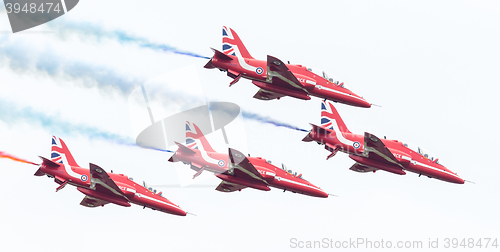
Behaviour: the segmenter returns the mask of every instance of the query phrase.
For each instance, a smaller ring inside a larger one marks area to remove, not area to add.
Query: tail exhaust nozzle
[[[212,59],[210,59],[208,63],[207,61],[207,64],[203,67],[207,69],[212,69],[216,68],[212,63]]]
[[[310,131],[302,140],[302,141],[307,142],[315,141],[311,138],[310,134],[312,133]]]
[[[175,154],[174,152],[174,156],[173,154],[168,161],[171,162],[178,162],[179,161],[176,156],[177,152]]]
[[[34,175],[35,176],[43,176],[46,174],[40,169],[42,168],[39,168]]]

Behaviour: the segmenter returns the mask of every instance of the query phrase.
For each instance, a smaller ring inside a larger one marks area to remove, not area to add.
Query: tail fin
[[[79,166],[74,159],[68,148],[62,139],[54,136],[52,137],[51,160],[51,161],[62,164],[72,166]]]
[[[325,128],[337,131],[339,131],[342,133],[351,133],[348,129],[334,106],[332,101],[326,100],[328,101],[322,101],[321,108],[321,125]]]
[[[189,148],[193,149],[197,149],[208,152],[215,152],[208,142],[199,128],[194,123],[192,124],[188,122],[186,122],[186,146]]]
[[[223,43],[222,47],[223,51],[226,55],[230,55],[235,56],[239,58],[249,58],[253,59],[253,57],[251,56],[241,40],[234,30],[230,28],[223,26]]]

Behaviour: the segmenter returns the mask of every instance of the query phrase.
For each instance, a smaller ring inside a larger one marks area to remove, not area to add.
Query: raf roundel
[[[256,69],[256,73],[260,75],[261,74],[263,73],[263,68],[259,67]]]
[[[225,161],[223,160],[219,160],[218,163],[219,168],[220,167],[224,167],[225,163]]]
[[[85,174],[81,176],[81,181],[86,182],[88,179],[87,174],[86,176]]]
[[[353,143],[353,147],[356,149],[359,149],[360,147],[360,143],[356,141],[356,142]]]

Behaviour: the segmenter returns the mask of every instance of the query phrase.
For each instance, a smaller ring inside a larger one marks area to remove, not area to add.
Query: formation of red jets
[[[260,89],[253,97],[262,100],[279,99],[286,96],[309,101],[312,96],[322,99],[320,125],[312,124],[312,128],[304,138],[305,142],[315,142],[324,146],[328,153],[327,160],[340,151],[346,153],[355,162],[349,169],[360,173],[373,172],[380,170],[404,176],[407,171],[448,182],[462,184],[464,180],[440,163],[438,159],[419,147],[415,147],[397,140],[381,139],[374,135],[366,132],[361,135],[351,133],[335,108],[334,103],[341,103],[353,106],[368,108],[372,105],[362,97],[347,89],[344,83],[333,75],[300,65],[288,64],[272,56],[267,56],[267,60],[256,60],[251,56],[234,30],[223,26],[223,44],[222,51],[213,49],[214,55],[204,67],[211,69],[216,68],[224,72],[233,79],[230,83],[230,87],[243,78],[248,79]],[[218,152],[214,150],[198,126],[194,123],[186,122],[186,144],[177,143],[178,149],[168,161],[173,162],[182,162],[195,171],[193,179],[205,171],[213,173],[222,181],[215,189],[222,192],[233,192],[248,188],[269,191],[272,187],[295,193],[316,197],[326,198],[330,195],[307,180],[299,173],[291,171],[284,164],[279,167],[260,157],[251,157],[231,148],[226,152]],[[51,158],[39,157],[43,160],[35,175],[51,177],[58,185],[56,191],[63,189],[67,184],[74,186],[85,195],[80,204],[91,208],[105,205],[109,203],[127,207],[134,204],[171,214],[185,216],[187,212],[144,183],[140,185],[124,174],[109,173],[95,164],[90,164],[88,169],[78,165],[63,140],[54,136],[52,140]]]

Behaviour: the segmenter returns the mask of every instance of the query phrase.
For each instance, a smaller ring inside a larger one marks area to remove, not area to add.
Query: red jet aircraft
[[[317,126],[312,124],[313,128],[303,140],[304,142],[315,141],[320,144],[324,144],[326,149],[332,152],[327,158],[328,159],[333,156],[339,151],[347,153],[356,162],[350,169],[357,172],[369,172],[378,170],[382,170],[401,175],[405,175],[405,170],[419,174],[419,176],[423,175],[452,183],[463,184],[464,180],[454,173],[438,162],[438,159],[431,156],[421,148],[413,148],[408,145],[397,140],[392,140],[380,139],[374,135],[365,132],[364,136],[351,133],[348,129],[332,103],[328,101],[323,101],[321,109],[321,126]]]
[[[205,68],[217,68],[223,71],[227,71],[227,75],[235,80],[230,82],[230,86],[239,81],[242,77],[250,80],[261,89],[253,97],[257,99],[266,100],[279,99],[284,96],[289,96],[300,99],[307,100],[311,100],[310,96],[313,96],[338,102],[354,106],[370,108],[371,104],[364,99],[344,87],[344,83],[338,80],[338,78],[323,71],[317,71],[301,65],[287,64],[276,58],[268,55],[267,61],[254,59],[249,53],[238,36],[235,31],[229,28],[223,27],[223,53],[217,50],[212,48],[214,55],[205,66]]]
[[[113,203],[121,206],[130,207],[132,203],[171,214],[185,216],[187,213],[167,199],[162,196],[162,192],[156,193],[156,190],[146,188],[136,183],[130,178],[122,174],[107,173],[97,165],[90,163],[90,169],[82,168],[77,164],[65,143],[60,138],[54,137],[52,139],[51,160],[41,157],[43,161],[38,170],[34,175],[39,176],[47,175],[60,185],[56,190],[56,192],[62,189],[68,184],[76,186],[79,191],[86,195],[80,204],[87,207],[94,207],[103,206],[109,203]]]
[[[175,154],[168,161],[175,162],[181,161],[185,164],[189,164],[192,169],[198,172],[192,178],[196,177],[206,170],[215,173],[217,177],[223,180],[215,190],[226,192],[240,191],[247,187],[265,191],[270,191],[269,187],[273,187],[301,194],[317,197],[328,198],[328,193],[304,179],[301,174],[293,173],[283,165],[283,169],[277,167],[260,157],[247,157],[239,151],[229,148],[229,154],[217,153],[210,145],[199,128],[194,124],[186,122],[186,146],[176,142],[179,147]]]

